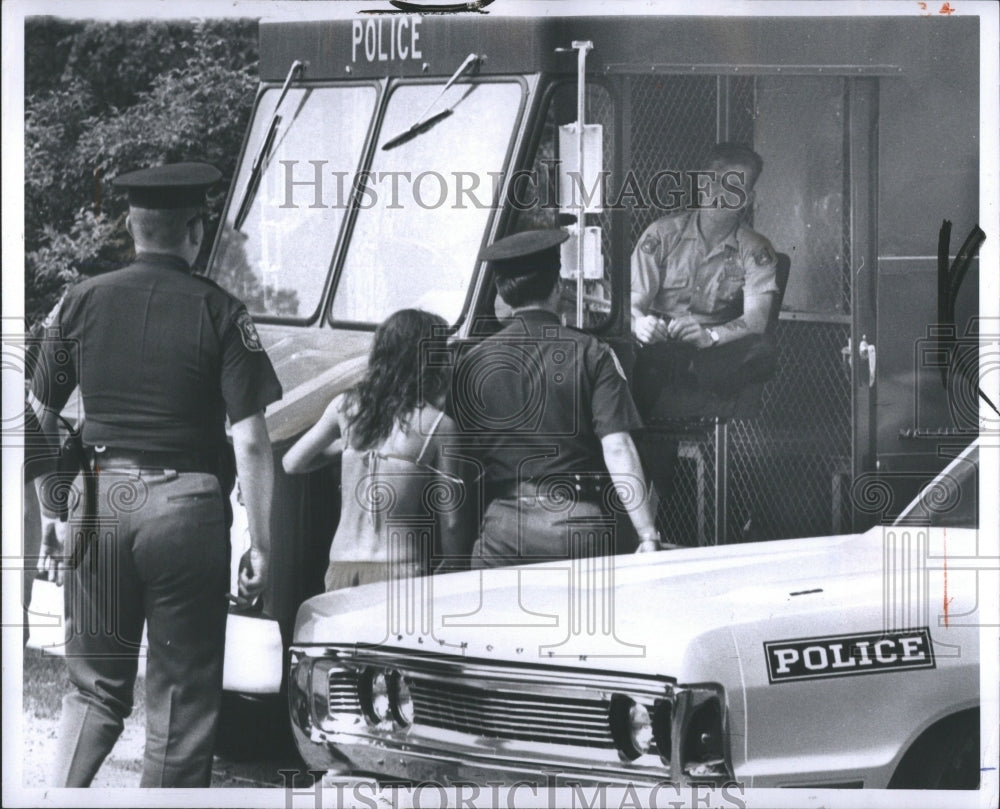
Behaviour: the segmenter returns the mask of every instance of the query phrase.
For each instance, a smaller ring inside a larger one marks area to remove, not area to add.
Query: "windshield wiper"
[[[255,198],[266,160],[269,155],[282,119],[278,112],[292,82],[296,75],[304,69],[304,63],[299,60],[294,60],[287,75],[276,105],[264,139],[252,165],[251,172],[234,221],[233,229],[239,232],[249,213],[252,203]]]
[[[441,91],[431,102],[410,128],[390,139],[382,146],[382,150],[390,150],[409,141],[428,130],[452,114],[454,105],[426,119],[424,118],[457,80],[473,66],[478,64],[481,57],[471,52],[447,82]]]

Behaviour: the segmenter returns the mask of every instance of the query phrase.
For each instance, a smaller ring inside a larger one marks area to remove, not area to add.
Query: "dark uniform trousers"
[[[615,541],[615,518],[598,502],[539,496],[493,498],[485,510],[479,537],[473,547],[470,566],[475,569],[616,554],[620,552]]]
[[[633,372],[633,395],[643,419],[654,419],[660,414],[673,415],[673,401],[677,399],[679,388],[689,399],[699,391],[724,397],[735,395],[742,388],[751,383],[771,378],[776,368],[775,352],[768,337],[752,334],[739,340],[700,350],[688,344],[668,341],[639,348]]]
[[[96,473],[96,515],[82,515],[80,506],[74,511],[74,534],[83,555],[65,586],[70,630],[66,661],[74,690],[64,699],[55,783],[68,787],[88,786],[123,729],[123,719],[131,713],[143,622],[147,621],[148,649],[146,676],[147,737],[141,787],[206,787],[210,784],[212,756],[220,706],[229,578],[229,543],[223,496],[218,479],[213,474],[157,469],[114,468]]]
[[[687,344],[669,341],[639,348],[632,376],[632,389],[637,407],[647,425],[654,425],[658,419],[687,419],[713,415],[712,409],[719,407],[717,397],[732,398],[746,385],[771,378],[776,368],[775,354],[769,337],[753,334],[736,341],[701,350]],[[661,496],[667,496],[673,489],[677,458],[677,438],[650,437],[637,443],[645,473]]]

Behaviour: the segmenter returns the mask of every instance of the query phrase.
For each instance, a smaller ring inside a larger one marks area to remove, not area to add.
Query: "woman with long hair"
[[[341,515],[331,548],[325,583],[327,591],[376,581],[427,573],[432,556],[454,558],[455,549],[472,544],[475,521],[469,514],[468,491],[450,458],[441,450],[445,442],[455,434],[455,423],[442,410],[450,381],[449,369],[427,362],[434,341],[444,343],[441,333],[447,324],[441,317],[419,310],[405,309],[393,314],[376,330],[365,377],[354,388],[334,398],[318,422],[297,441],[283,457],[283,468],[290,473],[308,472],[341,456]]]

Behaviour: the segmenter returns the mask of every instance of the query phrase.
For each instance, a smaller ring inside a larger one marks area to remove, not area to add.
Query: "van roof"
[[[595,46],[588,56],[588,73],[811,73],[859,75],[894,75],[905,71],[917,58],[926,61],[929,53],[955,54],[978,44],[979,18],[938,19],[887,17],[827,17],[535,16],[359,14],[350,19],[260,22],[262,81],[283,81],[294,59],[309,62],[301,78],[305,81],[381,77],[449,76],[470,52],[485,56],[479,71],[485,74],[535,73],[542,71],[573,73],[577,66],[574,52],[556,52],[556,48],[569,48],[574,40],[592,40]]]

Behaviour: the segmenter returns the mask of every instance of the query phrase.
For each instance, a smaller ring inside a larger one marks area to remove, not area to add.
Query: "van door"
[[[758,413],[729,422],[726,467],[720,469],[713,431],[693,432],[682,440],[671,529],[678,535],[725,542],[809,536],[845,532],[864,521],[852,506],[851,481],[874,464],[872,431],[875,388],[856,350],[863,337],[874,343],[875,194],[877,187],[875,140],[877,79],[798,67],[794,76],[787,71],[680,74],[668,72],[624,76],[624,161],[638,189],[646,189],[657,172],[699,170],[701,157],[715,141],[739,141],[751,145],[765,160],[748,223],[791,259],[791,271],[777,330],[779,369],[764,389]],[[648,224],[668,211],[646,198],[630,207],[631,247]],[[726,481],[724,502],[711,482],[721,476]],[[677,194],[676,211],[686,200]]]

